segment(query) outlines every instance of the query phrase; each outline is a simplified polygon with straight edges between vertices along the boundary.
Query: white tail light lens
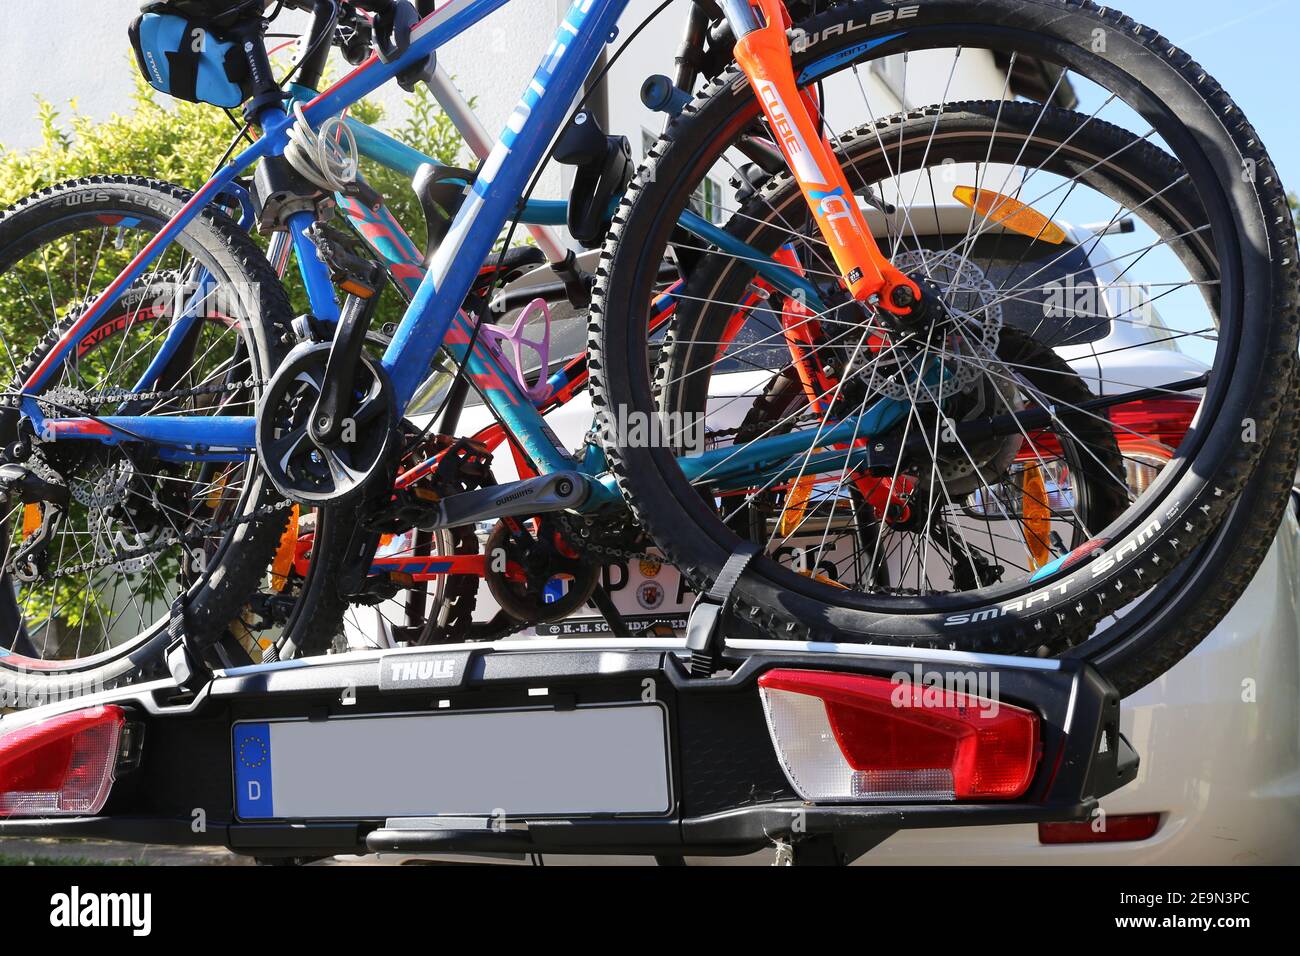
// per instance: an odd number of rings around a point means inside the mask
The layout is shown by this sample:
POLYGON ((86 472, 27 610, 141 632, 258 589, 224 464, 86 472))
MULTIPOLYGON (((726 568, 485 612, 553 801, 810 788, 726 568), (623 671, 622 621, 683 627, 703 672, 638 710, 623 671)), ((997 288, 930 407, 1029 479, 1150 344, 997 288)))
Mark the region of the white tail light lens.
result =
POLYGON ((1039 756, 1038 716, 1029 710, 962 692, 947 693, 928 688, 867 675, 785 669, 766 672, 758 681, 771 736, 790 783, 803 799, 815 802, 836 801, 1014 799, 1028 790, 1039 756))
POLYGON ((0 817, 63 815, 86 815, 98 813, 106 803, 113 781, 125 715, 122 708, 110 705, 71 712, 0 735, 0 817))

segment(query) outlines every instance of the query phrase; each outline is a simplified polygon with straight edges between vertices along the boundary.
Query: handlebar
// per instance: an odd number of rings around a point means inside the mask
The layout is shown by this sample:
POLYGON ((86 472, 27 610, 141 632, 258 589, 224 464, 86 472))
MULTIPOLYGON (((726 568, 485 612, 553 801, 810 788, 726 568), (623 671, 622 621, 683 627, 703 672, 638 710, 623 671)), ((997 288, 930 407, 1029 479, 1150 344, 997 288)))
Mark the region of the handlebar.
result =
POLYGON ((308 86, 315 86, 319 81, 331 45, 338 48, 348 63, 355 66, 363 62, 376 47, 382 59, 391 60, 405 53, 410 27, 437 9, 437 0, 414 0, 414 5, 406 0, 285 0, 284 7, 313 13, 312 26, 308 34, 308 46, 313 63, 304 62, 299 74, 299 81, 308 86), (328 44, 316 44, 322 32, 327 27, 332 34, 328 44))

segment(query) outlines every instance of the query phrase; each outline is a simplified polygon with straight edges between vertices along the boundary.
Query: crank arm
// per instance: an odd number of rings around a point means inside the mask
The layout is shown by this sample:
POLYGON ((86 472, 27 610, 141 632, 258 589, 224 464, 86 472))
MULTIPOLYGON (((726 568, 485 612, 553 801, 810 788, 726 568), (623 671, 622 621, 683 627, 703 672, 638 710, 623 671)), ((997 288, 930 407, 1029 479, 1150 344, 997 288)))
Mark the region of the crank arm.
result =
POLYGON ((378 304, 378 290, 382 285, 384 273, 382 269, 373 267, 370 278, 372 290, 368 296, 351 295, 336 326, 321 389, 309 423, 311 439, 319 446, 325 446, 337 440, 343 430, 347 409, 352 400, 355 369, 360 363, 368 329, 378 304))
POLYGON ((423 530, 434 530, 508 517, 522 517, 575 508, 585 501, 590 491, 587 479, 578 473, 561 471, 515 482, 465 492, 444 498, 438 505, 437 514, 432 521, 419 525, 423 530))

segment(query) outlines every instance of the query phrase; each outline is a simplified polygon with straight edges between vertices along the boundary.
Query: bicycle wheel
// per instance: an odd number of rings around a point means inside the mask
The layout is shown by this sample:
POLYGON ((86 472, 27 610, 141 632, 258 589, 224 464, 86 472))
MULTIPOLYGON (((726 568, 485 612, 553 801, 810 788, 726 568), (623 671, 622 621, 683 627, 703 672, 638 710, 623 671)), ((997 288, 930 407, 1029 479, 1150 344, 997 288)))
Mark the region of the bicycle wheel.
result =
MULTIPOLYGON (((37 558, 18 564, 49 505, 11 502, 5 507, 6 586, 0 589, 0 691, 9 705, 23 706, 91 691, 156 671, 166 647, 168 615, 175 599, 183 597, 188 629, 201 643, 213 642, 252 590, 281 536, 286 512, 252 461, 185 461, 145 442, 41 441, 7 445, 6 456, 18 465, 67 490, 67 508, 37 558)), ((121 413, 200 416, 253 415, 264 383, 282 356, 291 313, 283 289, 250 238, 224 215, 210 208, 198 216, 106 313, 88 329, 35 393, 46 414, 68 416, 121 413), (195 317, 166 358, 147 376, 164 340, 183 314, 195 317), (127 400, 123 393, 148 380, 141 399, 127 400)), ((99 292, 189 198, 189 192, 161 182, 135 178, 94 177, 46 189, 0 215, 0 299, 3 305, 3 348, 12 382, 5 424, 12 429, 18 422, 16 393, 99 292)), ((237 644, 221 644, 217 661, 247 663, 237 644)))
MULTIPOLYGON (((814 444, 782 484, 721 487, 687 478, 678 449, 618 442, 626 416, 680 410, 706 414, 705 438, 733 428, 772 376, 792 362, 779 319, 788 305, 765 289, 764 309, 752 309, 753 262, 674 231, 680 213, 729 170, 740 183, 756 178, 737 168, 745 136, 769 137, 747 83, 733 71, 722 75, 684 111, 655 149, 619 213, 602 267, 593 367, 611 463, 628 500, 658 541, 700 588, 709 585, 745 536, 728 523, 727 495, 776 492, 756 557, 736 587, 739 615, 770 633, 805 638, 921 644, 1003 652, 1056 652, 1089 638, 1102 619, 1112 646, 1127 625, 1113 613, 1154 586, 1214 531, 1274 436, 1279 411, 1294 394, 1294 235, 1277 178, 1254 134, 1227 98, 1185 55, 1119 14, 1072 2, 922 4, 914 22, 870 24, 876 3, 844 4, 795 30, 795 74, 820 88, 825 127, 835 129, 836 92, 859 91, 848 107, 874 120, 836 141, 851 185, 899 212, 869 216, 894 261, 943 287, 946 313, 907 346, 884 335, 874 316, 836 294, 837 272, 819 252, 802 200, 785 175, 762 178, 756 195, 723 209, 729 232, 768 254, 790 244, 830 307, 815 319, 832 333, 815 343, 840 369, 864 355, 840 408, 791 422, 791 430, 816 429, 888 395, 909 406, 900 424, 871 439, 931 438, 874 477, 814 444), (1024 454, 1035 436, 944 451, 937 440, 947 427, 994 421, 998 410, 975 393, 997 381, 1015 382, 1010 404, 1047 411, 1046 426, 1069 435, 1062 409, 1110 420, 1128 471, 1123 512, 1099 528, 1085 515, 1069 530, 1052 511, 1047 554, 1017 534, 1018 563, 975 541, 973 529, 1026 525, 1007 505, 1012 484, 1025 499, 1024 454), (1071 112, 1037 103, 950 104, 885 123, 870 102, 873 75, 906 69, 907 57, 876 69, 872 63, 891 55, 950 57, 950 84, 963 53, 993 49, 1008 88, 1018 58, 1064 69, 1090 112, 1071 112), (772 529, 790 512, 821 520, 828 512, 852 515, 830 533, 861 534, 860 524, 904 532, 895 501, 930 516, 942 500, 947 533, 1003 571, 959 582, 951 572, 960 556, 930 536, 922 576, 878 575, 879 549, 858 548, 856 577, 847 587, 784 561, 772 529), (996 353, 988 329, 1018 327, 1065 358, 1094 394, 1166 399, 1181 427, 1143 431, 1125 424, 1126 406, 1059 408, 996 353), (647 268, 671 247, 688 278, 661 361, 646 333, 647 304, 659 287, 647 268), (1048 323, 1047 296, 1117 284, 1132 297, 1127 304, 1065 302, 1064 316, 1048 323), (1159 333, 1132 347, 1098 348, 1098 329, 1138 328, 1131 309, 1159 333), (902 391, 929 356, 951 364, 936 395, 902 391), (1104 237, 1128 250, 1108 264, 1091 255, 1104 237), (882 506, 866 509, 853 499, 881 489, 862 478, 885 479, 882 506), (1170 285, 1131 280, 1139 265, 1159 266, 1170 285), (715 370, 734 355, 730 388, 715 370), (1137 238, 1116 236, 1131 219, 1137 238), (727 325, 742 305, 751 318, 727 325), (1102 30, 1105 43, 1082 42, 1102 30)), ((1164 647, 1161 628, 1147 628, 1142 647, 1166 668, 1215 623, 1210 619, 1181 627, 1164 647)), ((1067 505, 1075 492, 1059 469, 1037 479, 1067 505)), ((1259 508, 1257 533, 1271 535, 1279 511, 1259 508)))

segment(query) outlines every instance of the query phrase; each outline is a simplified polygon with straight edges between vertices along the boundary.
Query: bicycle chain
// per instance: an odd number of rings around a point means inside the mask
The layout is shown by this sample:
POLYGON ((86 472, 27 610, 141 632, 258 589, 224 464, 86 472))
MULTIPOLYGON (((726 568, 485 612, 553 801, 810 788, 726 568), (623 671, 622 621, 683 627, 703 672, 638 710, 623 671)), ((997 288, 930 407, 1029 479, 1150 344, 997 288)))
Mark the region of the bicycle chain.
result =
MULTIPOLYGON (((628 561, 647 561, 662 564, 670 563, 662 556, 643 551, 636 551, 600 543, 591 532, 590 523, 585 523, 580 527, 575 519, 561 513, 552 516, 567 539, 588 551, 628 561)), ((621 530, 627 530, 625 524, 621 530)))
MULTIPOLYGON (((149 547, 127 549, 99 559, 61 567, 45 578, 87 573, 112 565, 162 552, 174 546, 201 542, 214 534, 224 534, 240 525, 258 520, 290 507, 292 502, 283 500, 275 504, 264 506, 248 514, 188 535, 168 535, 149 547)), ((65 409, 85 411, 104 405, 131 402, 157 403, 173 399, 230 392, 264 386, 268 383, 250 378, 242 381, 183 389, 161 390, 150 392, 135 392, 120 390, 56 400, 44 399, 65 409)), ((624 561, 642 561, 660 564, 670 563, 664 556, 601 543, 593 538, 588 527, 579 528, 566 516, 557 515, 558 522, 568 537, 593 553, 624 561)), ((32 396, 38 402, 43 396, 32 396)))
POLYGON ((219 525, 184 535, 166 535, 158 544, 145 548, 127 549, 101 559, 58 568, 49 577, 86 573, 111 565, 162 552, 175 545, 197 544, 216 533, 224 534, 243 524, 255 521, 291 507, 292 501, 284 499, 274 504, 263 506, 246 515, 231 519, 219 525))
POLYGON ((150 392, 133 392, 126 389, 65 398, 52 398, 49 394, 27 396, 38 402, 76 411, 88 411, 97 406, 133 402, 161 403, 176 398, 186 398, 199 395, 218 394, 266 386, 269 381, 249 378, 241 381, 182 389, 161 390, 150 392))

